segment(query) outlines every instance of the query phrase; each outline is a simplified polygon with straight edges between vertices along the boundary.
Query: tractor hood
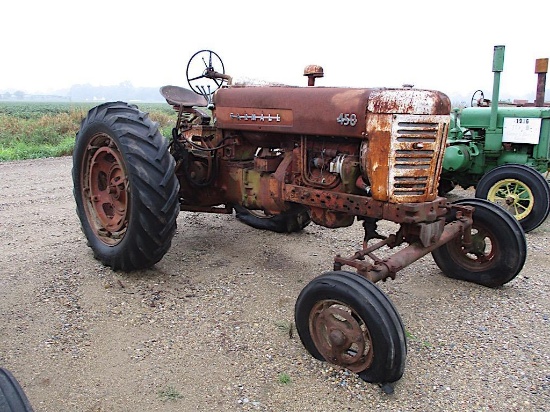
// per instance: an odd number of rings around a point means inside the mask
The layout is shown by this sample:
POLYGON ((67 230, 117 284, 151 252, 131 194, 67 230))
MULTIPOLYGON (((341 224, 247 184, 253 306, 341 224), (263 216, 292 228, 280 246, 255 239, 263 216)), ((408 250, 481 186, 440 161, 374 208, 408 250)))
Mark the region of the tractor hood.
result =
POLYGON ((234 86, 217 90, 214 96, 216 127, 228 129, 297 134, 356 137, 360 138, 365 137, 367 113, 446 115, 450 113, 450 101, 446 95, 436 91, 413 89, 362 89, 352 88, 265 86, 234 86))

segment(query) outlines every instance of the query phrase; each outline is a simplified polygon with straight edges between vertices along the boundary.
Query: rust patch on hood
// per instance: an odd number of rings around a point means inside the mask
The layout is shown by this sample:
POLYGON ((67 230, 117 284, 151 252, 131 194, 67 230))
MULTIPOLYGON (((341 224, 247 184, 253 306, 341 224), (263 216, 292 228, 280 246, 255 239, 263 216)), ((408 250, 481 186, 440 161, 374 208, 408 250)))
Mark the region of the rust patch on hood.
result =
POLYGON ((451 109, 450 100, 447 95, 436 91, 412 89, 381 89, 379 90, 373 90, 370 95, 367 108, 368 112, 374 113, 403 114, 409 113, 430 115, 449 114, 451 109))

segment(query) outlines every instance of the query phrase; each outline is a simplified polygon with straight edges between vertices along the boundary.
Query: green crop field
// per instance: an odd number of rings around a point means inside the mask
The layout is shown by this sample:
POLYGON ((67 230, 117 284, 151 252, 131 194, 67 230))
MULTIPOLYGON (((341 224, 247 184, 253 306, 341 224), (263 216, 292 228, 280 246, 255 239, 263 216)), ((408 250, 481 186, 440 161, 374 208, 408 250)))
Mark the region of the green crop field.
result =
MULTIPOLYGON (((79 129, 81 121, 96 103, 79 103, 15 102, 0 102, 0 161, 20 160, 47 157, 58 157, 72 154, 76 134, 79 129)), ((142 111, 149 112, 151 119, 159 123, 163 134, 169 137, 177 116, 172 107, 167 104, 159 103, 136 104, 142 111)))

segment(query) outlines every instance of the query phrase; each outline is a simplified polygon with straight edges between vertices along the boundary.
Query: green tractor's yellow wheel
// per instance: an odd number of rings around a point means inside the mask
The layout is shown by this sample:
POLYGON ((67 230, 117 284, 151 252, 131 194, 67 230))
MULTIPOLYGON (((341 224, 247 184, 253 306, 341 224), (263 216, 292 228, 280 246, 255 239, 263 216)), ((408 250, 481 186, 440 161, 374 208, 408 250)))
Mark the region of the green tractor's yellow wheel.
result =
POLYGON ((521 181, 516 179, 505 179, 495 183, 489 190, 487 197, 488 200, 499 205, 504 208, 513 215, 520 221, 528 216, 532 211, 534 203, 534 197, 530 188, 521 181))
POLYGON ((475 194, 476 198, 486 199, 501 206, 517 219, 526 233, 536 228, 542 224, 550 213, 550 188, 543 175, 536 170, 528 166, 519 164, 508 164, 494 168, 481 177, 477 185, 475 194))

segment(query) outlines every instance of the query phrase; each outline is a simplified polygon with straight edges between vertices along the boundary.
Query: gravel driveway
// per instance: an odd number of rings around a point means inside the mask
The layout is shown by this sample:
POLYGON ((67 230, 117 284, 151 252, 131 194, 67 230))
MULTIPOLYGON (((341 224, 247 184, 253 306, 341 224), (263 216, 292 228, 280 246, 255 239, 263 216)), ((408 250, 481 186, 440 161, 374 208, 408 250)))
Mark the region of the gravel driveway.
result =
MULTIPOLYGON (((299 234, 280 234, 255 230, 237 221, 233 216, 179 213, 177 233, 169 253, 153 269, 129 274, 114 272, 95 261, 79 228, 72 195, 71 158, 0 163, 0 365, 15 374, 36 411, 241 411, 334 411, 355 410, 388 411, 550 411, 550 220, 527 235, 528 249, 527 263, 520 275, 502 288, 492 289, 445 278, 429 255, 400 272, 396 280, 378 284, 400 311, 408 336, 408 357, 404 376, 397 384, 393 395, 385 395, 377 385, 365 383, 352 374, 313 359, 304 349, 292 326, 295 298, 310 279, 331 268, 334 254, 352 252, 361 245, 363 234, 361 224, 333 231, 312 224, 299 234)), ((472 196, 471 190, 457 194, 472 196)))

